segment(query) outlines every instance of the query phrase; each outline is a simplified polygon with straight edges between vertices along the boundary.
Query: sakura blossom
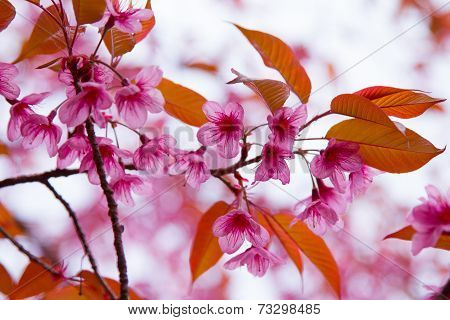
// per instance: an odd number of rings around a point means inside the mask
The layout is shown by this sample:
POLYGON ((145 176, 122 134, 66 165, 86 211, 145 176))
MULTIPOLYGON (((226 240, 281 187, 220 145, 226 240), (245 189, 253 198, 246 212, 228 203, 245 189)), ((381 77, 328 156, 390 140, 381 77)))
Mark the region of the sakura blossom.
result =
POLYGON ((20 93, 20 89, 17 84, 14 83, 13 80, 18 74, 19 72, 16 66, 11 64, 0 62, 0 95, 3 95, 6 99, 13 100, 18 97, 20 93))
POLYGON ((201 148, 196 151, 189 151, 177 150, 174 155, 175 157, 175 163, 169 167, 169 174, 179 175, 180 174, 184 174, 185 178, 187 184, 195 189, 199 188, 201 184, 208 180, 210 176, 209 168, 204 158, 205 149, 201 148))
POLYGON ((73 135, 62 144, 59 149, 58 152, 57 164, 58 168, 65 168, 71 165, 77 160, 81 160, 91 149, 87 136, 84 133, 84 126, 79 126, 75 128, 73 135))
POLYGON ((351 202, 351 195, 350 190, 347 189, 344 193, 340 192, 335 188, 327 186, 325 182, 321 179, 317 179, 318 191, 321 200, 323 201, 339 215, 341 215, 345 213, 351 202))
POLYGON ((164 98, 159 90, 155 88, 161 81, 162 77, 162 70, 155 66, 151 66, 143 69, 137 74, 134 85, 133 83, 129 84, 118 90, 115 96, 115 101, 120 115, 125 122, 132 128, 138 128, 143 126, 147 120, 147 113, 157 113, 162 111, 165 102, 164 98))
POLYGON ((105 25, 109 20, 121 31, 127 33, 136 33, 142 30, 141 21, 150 20, 153 16, 153 11, 149 9, 145 9, 133 8, 130 0, 106 0, 107 9, 100 25, 102 24, 105 25))
POLYGON ((413 255, 420 254, 421 250, 427 247, 433 247, 437 242, 441 234, 450 232, 450 189, 445 196, 445 194, 441 194, 439 190, 433 185, 425 186, 428 199, 422 198, 419 200, 423 203, 413 208, 413 209, 407 219, 416 231, 412 239, 412 251, 413 255))
POLYGON ((277 144, 272 141, 270 141, 264 145, 262 152, 262 158, 261 162, 258 167, 255 174, 255 181, 267 181, 270 179, 276 179, 280 180, 283 184, 287 184, 290 180, 290 171, 288 166, 285 160, 292 159, 293 155, 286 145, 277 144))
POLYGON ((215 236, 219 238, 219 244, 223 252, 230 254, 236 252, 242 245, 246 238, 254 247, 264 247, 268 242, 270 237, 267 231, 255 221, 251 214, 241 209, 235 209, 218 218, 213 225, 213 232, 215 236))
POLYGON ((269 267, 276 264, 280 264, 282 260, 266 249, 252 246, 244 252, 232 258, 224 264, 224 268, 229 270, 233 270, 239 267, 246 265, 249 272, 253 275, 257 277, 261 277, 265 275, 269 267))
POLYGON ((142 192, 142 187, 144 183, 140 177, 136 175, 127 174, 123 174, 112 178, 110 182, 111 187, 114 193, 114 198, 119 201, 123 202, 126 206, 134 206, 134 201, 132 197, 132 192, 142 192))
POLYGON ((297 135, 300 127, 306 122, 307 116, 307 109, 305 104, 302 104, 293 108, 283 107, 275 111, 274 115, 269 115, 267 118, 269 127, 272 132, 272 136, 271 137, 273 142, 292 146, 297 135))
POLYGON ((366 192, 370 185, 373 181, 374 176, 382 173, 382 171, 376 170, 366 165, 362 165, 359 171, 355 171, 350 173, 349 178, 349 183, 350 193, 352 198, 362 195, 366 192))
POLYGON ((223 158, 234 158, 239 152, 239 141, 243 134, 243 119, 244 111, 241 105, 235 102, 231 102, 223 106, 216 102, 208 101, 202 107, 203 110, 209 122, 203 125, 198 131, 197 136, 199 142, 206 146, 216 146, 219 153, 223 158))
POLYGON ((140 170, 144 170, 150 173, 154 173, 161 172, 169 163, 170 158, 172 153, 175 149, 176 141, 172 136, 168 135, 163 135, 158 138, 149 139, 145 136, 141 136, 141 140, 143 140, 143 144, 134 152, 133 157, 133 161, 136 168, 140 170))

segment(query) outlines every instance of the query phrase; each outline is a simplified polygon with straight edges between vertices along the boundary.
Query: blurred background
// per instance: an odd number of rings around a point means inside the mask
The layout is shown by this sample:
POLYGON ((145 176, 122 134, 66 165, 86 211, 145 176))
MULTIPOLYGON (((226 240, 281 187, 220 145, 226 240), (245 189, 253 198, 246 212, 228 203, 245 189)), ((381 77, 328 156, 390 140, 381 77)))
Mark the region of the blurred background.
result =
MULTIPOLYGON (((231 22, 278 36, 292 47, 311 78, 313 90, 308 107, 309 116, 313 116, 326 110, 334 96, 374 85, 380 85, 424 90, 434 97, 450 99, 450 2, 410 0, 392 1, 370 0, 317 1, 297 0, 152 0, 157 24, 148 37, 122 58, 119 69, 126 73, 153 64, 159 65, 167 78, 193 89, 209 99, 224 103, 231 99, 240 101, 246 111, 246 125, 264 124, 268 112, 247 87, 240 85, 226 85, 234 76, 229 70, 233 68, 252 78, 282 79, 277 72, 264 66, 259 55, 231 22)), ((148 177, 151 184, 145 194, 137 197, 135 207, 119 207, 125 228, 124 238, 131 286, 141 297, 154 299, 334 299, 333 293, 315 267, 307 261, 302 277, 291 261, 272 268, 264 278, 255 278, 244 268, 229 272, 221 268, 227 256, 192 285, 189 267, 189 250, 198 220, 211 204, 221 199, 232 201, 232 194, 216 179, 212 178, 197 191, 184 186, 180 178, 148 177)), ((420 170, 402 175, 384 174, 377 176, 367 194, 354 202, 345 217, 345 231, 327 233, 325 240, 336 258, 342 278, 343 299, 416 299, 425 297, 431 292, 427 286, 442 286, 449 276, 450 254, 438 249, 426 249, 414 258, 410 252, 410 242, 399 240, 382 240, 385 236, 406 225, 405 216, 425 193, 424 186, 434 184, 444 193, 450 186, 449 153, 445 152, 420 170)), ((23 227, 24 233, 17 239, 37 255, 64 261, 68 274, 75 274, 83 268, 89 268, 66 212, 45 187, 36 183, 0 189, 0 202, 23 227)), ((53 185, 75 209, 89 237, 102 274, 117 279, 115 257, 105 202, 97 186, 90 185, 85 174, 52 180, 53 185)), ((0 140, 12 150, 9 156, 0 156, 0 179, 23 174, 37 173, 55 168, 56 158, 49 159, 43 148, 25 151, 17 144, 7 143, 6 127, 9 116, 8 105, 3 99, 0 103, 0 140)), ((273 210, 292 209, 295 203, 309 195, 311 188, 309 178, 298 160, 292 160, 291 184, 284 186, 277 182, 267 182, 252 189, 251 199, 273 210)), ((47 56, 18 63, 21 73, 18 80, 23 96, 32 92, 52 91, 53 95, 34 111, 45 114, 65 98, 64 89, 52 70, 34 70, 37 66, 52 59, 47 56)), ((29 35, 38 11, 20 1, 13 1, 18 15, 7 31, 0 33, 0 62, 11 62, 16 58, 23 42, 29 35)), ((447 101, 418 118, 401 122, 440 148, 448 146, 450 118, 447 101)), ((178 141, 178 147, 186 149, 199 147, 194 137, 197 131, 166 115, 157 114, 147 122, 148 132, 171 132, 178 141)), ((0 261, 17 280, 29 261, 5 240, 0 239, 0 261)), ((76 49, 89 55, 99 38, 97 29, 89 27, 76 49)), ((320 137, 340 118, 334 117, 313 124, 307 136, 320 137)), ((118 127, 121 147, 132 150, 138 146, 137 138, 118 127)), ((286 255, 276 241, 271 250, 282 256, 286 255)), ((267 131, 254 137, 264 144, 267 131)), ((104 46, 99 53, 109 62, 108 54, 104 46)), ((292 94, 287 105, 294 105, 298 102, 292 94)), ((253 182, 253 171, 245 170, 247 177, 253 182)))

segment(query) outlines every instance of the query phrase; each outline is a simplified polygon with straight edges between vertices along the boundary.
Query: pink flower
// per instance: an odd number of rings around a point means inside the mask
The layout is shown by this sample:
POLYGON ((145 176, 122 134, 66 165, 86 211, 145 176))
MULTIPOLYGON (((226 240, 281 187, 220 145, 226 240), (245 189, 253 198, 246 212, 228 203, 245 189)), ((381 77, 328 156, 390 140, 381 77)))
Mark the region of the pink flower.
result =
POLYGON ((45 92, 46 93, 35 94, 31 94, 18 101, 11 106, 10 111, 10 119, 8 123, 7 136, 10 141, 15 141, 21 136, 20 129, 23 123, 33 112, 29 105, 35 105, 39 103, 47 97, 51 93, 45 92))
POLYGON ((152 173, 158 172, 162 170, 168 163, 169 157, 171 152, 174 148, 176 144, 176 140, 172 137, 168 135, 163 135, 159 138, 152 139, 144 138, 144 144, 138 148, 134 153, 133 157, 133 161, 137 169, 141 170, 145 170, 152 173))
POLYGON ((307 118, 307 112, 306 105, 303 104, 298 107, 294 108, 290 108, 284 107, 277 110, 274 115, 269 115, 267 118, 270 130, 272 131, 271 139, 276 143, 286 144, 292 146, 299 129, 305 122, 307 118))
POLYGON ((267 250, 263 248, 255 247, 251 247, 244 252, 234 257, 224 264, 224 268, 229 270, 233 270, 241 266, 247 265, 248 271, 255 276, 260 277, 264 276, 270 266, 275 264, 282 263, 281 259, 276 256, 267 250))
POLYGON ((30 115, 21 126, 21 133, 24 138, 22 142, 23 147, 27 149, 33 148, 45 143, 47 148, 47 151, 50 157, 56 156, 58 148, 57 145, 61 138, 62 133, 62 129, 52 123, 53 119, 57 112, 53 112, 47 117, 36 114, 30 115))
POLYGON ((216 237, 219 237, 219 243, 223 252, 230 254, 236 252, 242 245, 246 238, 254 247, 264 247, 269 241, 270 237, 268 233, 262 226, 257 223, 249 213, 239 209, 235 209, 218 218, 213 225, 213 232, 216 237))
POLYGON ((119 201, 121 201, 125 204, 129 206, 134 206, 134 201, 132 197, 131 192, 138 192, 142 191, 142 186, 144 183, 141 178, 135 175, 128 174, 125 174, 115 177, 110 181, 110 185, 114 193, 114 198, 119 201))
POLYGON ((93 82, 80 83, 82 90, 80 93, 67 99, 61 106, 59 113, 60 120, 68 126, 71 127, 79 125, 86 121, 90 114, 93 114, 94 120, 100 124, 104 123, 104 118, 100 111, 107 109, 111 106, 112 100, 110 96, 103 85, 93 82))
MULTIPOLYGON (((124 174, 124 170, 122 165, 119 160, 121 158, 128 159, 132 156, 129 151, 120 149, 112 144, 112 140, 107 138, 97 138, 97 141, 99 148, 104 164, 106 174, 114 178, 120 176, 124 174)), ((80 168, 80 172, 87 171, 89 180, 92 184, 99 184, 100 182, 97 172, 96 166, 93 157, 93 153, 91 149, 84 157, 81 162, 80 168)))
POLYGON ((105 24, 111 18, 115 26, 121 31, 127 33, 136 33, 141 31, 142 29, 141 21, 143 21, 151 19, 153 15, 153 11, 149 9, 141 9, 133 8, 130 0, 106 0, 107 8, 105 15, 102 20, 102 23, 105 24))
POLYGON ((197 136, 199 142, 206 146, 216 145, 219 153, 223 157, 228 159, 236 156, 239 152, 239 141, 243 134, 244 129, 242 121, 243 121, 244 110, 240 104, 233 102, 228 103, 223 107, 215 102, 209 101, 204 104, 202 108, 209 122, 203 125, 198 131, 197 136))
POLYGON ((129 126, 133 128, 138 128, 143 126, 147 120, 147 112, 156 113, 162 111, 165 103, 164 98, 159 90, 155 88, 161 81, 162 77, 162 71, 155 66, 145 68, 138 73, 136 77, 136 83, 128 85, 118 90, 115 96, 115 101, 120 115, 129 126))
POLYGON ((201 148, 196 151, 187 151, 179 150, 175 155, 175 163, 169 167, 169 173, 174 175, 183 174, 185 175, 186 183, 197 190, 202 182, 203 183, 208 180, 210 176, 210 172, 208 166, 205 161, 204 156, 205 149, 201 148))
POLYGON ((323 200, 319 196, 317 189, 313 189, 312 195, 311 197, 301 201, 295 206, 294 211, 298 214, 296 218, 292 221, 292 224, 299 220, 306 222, 310 229, 317 234, 321 235, 325 233, 328 227, 334 227, 340 219, 334 209, 323 200))
POLYGON ((84 133, 84 128, 81 126, 77 126, 75 130, 73 135, 64 143, 60 147, 58 151, 57 165, 59 169, 65 168, 71 165, 76 159, 81 160, 87 152, 91 150, 89 142, 87 137, 84 133))
POLYGON ((437 188, 429 184, 426 188, 428 199, 421 198, 422 203, 414 208, 411 213, 407 218, 416 232, 413 236, 412 241, 412 251, 413 255, 417 255, 423 248, 434 246, 443 232, 450 232, 450 189, 446 196, 441 194, 437 188))
POLYGON ((16 66, 11 64, 5 63, 0 62, 0 95, 3 95, 6 99, 13 100, 17 98, 20 94, 20 90, 18 86, 12 80, 17 76, 19 72, 16 66))
POLYGON ((364 194, 367 190, 373 180, 373 177, 381 173, 382 172, 365 165, 362 165, 360 170, 350 173, 349 178, 349 184, 350 192, 352 199, 359 196, 364 194))
POLYGON ((311 164, 311 170, 315 177, 322 179, 329 177, 334 186, 341 192, 344 192, 346 184, 344 172, 352 172, 360 170, 363 164, 361 157, 357 154, 360 146, 357 144, 346 142, 338 142, 334 139, 331 138, 325 150, 321 150, 320 155, 315 156, 311 164))
POLYGON ((332 209, 338 214, 344 214, 347 210, 348 206, 351 201, 351 196, 349 192, 345 192, 343 193, 339 192, 336 188, 328 187, 321 179, 317 179, 318 188, 320 199, 322 200, 332 209))
POLYGON ((288 165, 285 161, 292 158, 292 152, 284 145, 276 144, 272 141, 270 141, 265 144, 262 153, 262 160, 256 171, 255 177, 255 181, 266 181, 270 179, 276 179, 280 180, 284 184, 289 183, 290 179, 290 173, 288 165))

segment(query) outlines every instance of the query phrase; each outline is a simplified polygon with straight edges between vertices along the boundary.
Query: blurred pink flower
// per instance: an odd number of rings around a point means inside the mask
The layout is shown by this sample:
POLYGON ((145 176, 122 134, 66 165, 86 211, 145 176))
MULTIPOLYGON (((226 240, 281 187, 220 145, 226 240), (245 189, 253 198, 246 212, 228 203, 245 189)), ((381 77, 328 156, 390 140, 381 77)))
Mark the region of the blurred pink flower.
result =
POLYGON ((176 139, 169 135, 163 135, 158 138, 150 139, 144 138, 144 143, 134 153, 133 157, 133 161, 137 169, 146 171, 152 173, 160 172, 164 167, 168 165, 170 155, 176 144, 176 139))
POLYGON ((274 114, 267 117, 269 127, 272 132, 271 139, 276 143, 286 144, 292 147, 293 144, 300 127, 304 124, 307 118, 307 110, 306 105, 303 104, 299 106, 294 108, 283 107, 277 110, 274 114))
POLYGON ((270 237, 267 231, 262 226, 257 223, 249 213, 240 209, 235 209, 220 217, 213 223, 213 234, 217 237, 219 237, 219 243, 223 252, 230 254, 236 252, 242 245, 246 238, 254 247, 264 247, 269 241, 270 237))
POLYGON ((175 158, 175 163, 169 167, 169 173, 176 175, 183 174, 185 175, 186 183, 197 190, 202 182, 203 183, 208 180, 210 176, 210 172, 208 166, 205 161, 204 156, 205 149, 201 148, 196 151, 187 151, 179 150, 174 154, 175 158))
POLYGON ((127 33, 136 33, 142 30, 141 20, 142 21, 151 19, 153 15, 153 11, 150 9, 143 9, 133 8, 130 0, 106 0, 107 10, 99 25, 105 25, 111 18, 115 26, 121 31, 127 33))
POLYGON ((236 156, 239 152, 239 140, 241 139, 244 130, 243 121, 244 110, 240 104, 233 102, 228 103, 223 107, 218 102, 209 101, 204 104, 202 108, 209 122, 201 126, 197 134, 198 141, 206 146, 216 145, 220 156, 228 159, 236 156))
POLYGON ((421 198, 422 203, 414 208, 407 219, 416 231, 412 239, 412 251, 413 255, 417 255, 423 248, 434 246, 443 232, 450 232, 450 189, 447 195, 441 194, 437 188, 431 185, 429 185, 425 188, 429 199, 421 198))
POLYGON ((112 104, 112 100, 104 85, 93 82, 80 83, 82 91, 78 94, 67 99, 61 106, 59 113, 60 120, 68 126, 71 127, 79 125, 86 121, 90 114, 92 114, 93 118, 99 125, 104 124, 104 117, 101 113, 100 110, 108 109, 112 104))
MULTIPOLYGON (((119 160, 120 158, 129 159, 133 155, 129 151, 120 149, 112 144, 112 140, 107 138, 102 138, 98 137, 97 141, 99 148, 104 163, 105 173, 113 178, 118 177, 124 174, 124 170, 122 165, 119 160)), ((89 181, 93 184, 99 184, 100 182, 97 172, 96 166, 93 157, 93 153, 91 149, 82 159, 79 171, 82 172, 87 171, 89 181)))
POLYGON ((289 183, 290 179, 290 171, 288 166, 285 161, 292 158, 292 153, 286 145, 277 144, 272 141, 270 141, 264 145, 262 152, 262 160, 258 167, 256 171, 255 177, 255 181, 267 181, 270 179, 276 179, 280 180, 284 184, 289 183))
POLYGON ((127 124, 133 128, 138 128, 143 126, 147 120, 147 112, 154 113, 161 112, 165 103, 164 98, 159 90, 155 88, 161 81, 162 77, 162 72, 157 66, 152 66, 143 69, 138 73, 135 80, 136 84, 130 84, 118 90, 115 96, 115 101, 120 115, 127 124))
POLYGON ((373 177, 383 172, 362 164, 360 170, 350 173, 349 178, 349 182, 350 194, 352 199, 359 196, 364 194, 367 190, 370 185, 373 181, 373 177))
POLYGON ((0 95, 3 95, 6 99, 13 100, 17 98, 20 94, 20 90, 18 86, 12 80, 17 76, 19 72, 16 66, 11 64, 5 63, 0 62, 0 95))
POLYGON ((318 188, 320 199, 324 201, 329 207, 335 211, 338 215, 343 214, 347 211, 348 206, 351 201, 351 196, 348 190, 343 193, 339 192, 336 188, 328 187, 321 179, 317 179, 318 188))
POLYGON ((267 250, 263 248, 255 247, 251 247, 244 252, 234 257, 228 261, 224 264, 224 268, 229 270, 233 270, 241 266, 247 265, 248 271, 255 276, 260 277, 264 276, 268 269, 272 265, 277 264, 282 262, 282 260, 267 250))
POLYGON ((53 112, 47 117, 36 114, 30 115, 24 122, 21 127, 21 132, 23 139, 22 144, 24 148, 28 149, 36 147, 44 143, 46 144, 47 151, 50 157, 56 156, 58 149, 57 143, 58 144, 61 138, 62 133, 62 129, 52 123, 53 119, 57 112, 53 112))
POLYGON ((47 92, 37 94, 31 94, 18 101, 11 106, 10 111, 10 119, 8 123, 7 132, 7 136, 10 141, 14 141, 18 139, 21 135, 20 128, 23 123, 33 112, 30 107, 30 105, 35 105, 39 103, 47 97, 51 93, 47 92))
POLYGON ((346 182, 344 172, 352 172, 360 170, 363 164, 361 157, 357 154, 359 149, 359 145, 354 143, 344 142, 338 142, 334 139, 331 138, 325 150, 321 150, 320 155, 315 156, 311 163, 311 171, 315 177, 322 179, 329 177, 334 186, 341 192, 345 192, 346 182))
POLYGON ((61 169, 71 165, 76 159, 81 160, 87 152, 91 150, 89 142, 87 137, 84 133, 84 126, 78 126, 75 130, 73 135, 65 142, 61 145, 58 151, 57 166, 61 169))
POLYGON ((128 174, 124 174, 119 176, 115 177, 114 176, 110 182, 110 186, 114 192, 114 198, 118 201, 122 201, 125 205, 130 206, 134 206, 134 201, 132 197, 131 192, 138 192, 142 191, 142 187, 144 183, 140 177, 135 175, 128 174))

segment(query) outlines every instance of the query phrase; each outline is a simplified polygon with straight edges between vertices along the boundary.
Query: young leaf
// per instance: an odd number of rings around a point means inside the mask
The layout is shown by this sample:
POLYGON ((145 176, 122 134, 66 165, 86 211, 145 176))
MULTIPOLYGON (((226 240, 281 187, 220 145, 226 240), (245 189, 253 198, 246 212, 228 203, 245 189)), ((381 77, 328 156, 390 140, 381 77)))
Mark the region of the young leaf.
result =
POLYGON ((401 132, 396 128, 361 119, 350 119, 339 123, 331 127, 326 135, 326 139, 334 138, 338 140, 358 143, 360 147, 359 152, 363 159, 364 163, 380 170, 393 173, 403 173, 417 170, 430 161, 430 160, 444 151, 444 149, 438 149, 425 139, 413 131, 406 128, 401 132))
MULTIPOLYGON (((37 55, 44 54, 51 54, 56 53, 65 48, 66 46, 62 31, 58 24, 45 12, 42 12, 35 23, 34 28, 28 40, 22 46, 19 56, 14 62, 14 64, 24 59, 30 58, 37 55)), ((59 21, 60 21, 58 9, 53 5, 46 9, 59 21)))
POLYGON ((162 92, 165 100, 165 105, 164 107, 167 113, 185 123, 190 125, 199 127, 208 121, 202 109, 203 104, 207 101, 204 97, 192 90, 181 85, 175 83, 167 79, 163 78, 161 82, 157 88, 162 92))
POLYGON ((271 219, 271 224, 277 224, 289 237, 317 268, 318 268, 339 298, 341 297, 340 278, 339 271, 335 260, 323 239, 312 232, 305 224, 300 221, 291 226, 293 215, 280 213, 271 217, 267 215, 265 217, 271 219))
POLYGON ((201 275, 216 264, 222 256, 223 254, 218 242, 218 238, 213 235, 212 230, 212 226, 217 218, 227 213, 229 205, 222 201, 221 201, 214 204, 201 218, 198 224, 190 255, 190 265, 193 282, 201 275))
POLYGON ((103 16, 105 11, 106 5, 105 0, 72 0, 73 8, 78 25, 88 24, 96 22, 100 20, 103 16))
MULTIPOLYGON (((413 226, 407 226, 391 234, 387 235, 384 239, 384 240, 392 238, 411 241, 413 236, 416 232, 412 227, 413 226)), ((450 233, 446 233, 444 232, 439 238, 435 246, 434 247, 450 251, 450 233)))
POLYGON ((132 34, 123 32, 119 30, 115 27, 112 27, 106 34, 103 40, 108 50, 112 57, 118 57, 123 55, 126 53, 131 52, 136 44, 136 40, 132 34))
POLYGON ((289 96, 290 90, 288 86, 282 82, 274 80, 266 79, 260 80, 250 79, 237 71, 233 69, 231 71, 238 77, 233 80, 228 82, 227 84, 243 83, 255 93, 262 98, 265 103, 272 113, 282 107, 289 96))
MULTIPOLYGON (((19 235, 23 235, 24 231, 22 227, 16 221, 10 212, 0 203, 0 226, 9 234, 14 237, 19 235)), ((0 233, 0 239, 4 237, 0 233)))
MULTIPOLYGON (((154 14, 149 20, 145 20, 141 21, 142 28, 140 32, 139 32, 134 35, 136 43, 138 43, 144 39, 150 32, 153 28, 155 24, 156 20, 154 14)), ((152 9, 151 2, 151 0, 148 0, 145 7, 147 9, 152 9)))
POLYGON ((2 264, 0 262, 0 292, 4 294, 5 295, 9 295, 9 294, 12 290, 14 286, 14 282, 8 272, 2 264))
POLYGON ((5 30, 15 17, 16 13, 14 6, 7 0, 0 0, 0 32, 4 30, 5 30))
POLYGON ((439 99, 431 97, 422 92, 415 90, 402 89, 389 87, 376 86, 363 89, 354 93, 371 100, 374 104, 381 108, 387 115, 405 119, 414 118, 424 113, 428 109, 438 103, 445 101, 445 99, 439 99))
POLYGON ((278 70, 293 91, 300 99, 303 103, 307 103, 311 92, 311 82, 305 70, 300 63, 292 49, 280 39, 269 34, 258 31, 245 29, 235 24, 235 25, 251 43, 261 56, 266 66, 278 70))

